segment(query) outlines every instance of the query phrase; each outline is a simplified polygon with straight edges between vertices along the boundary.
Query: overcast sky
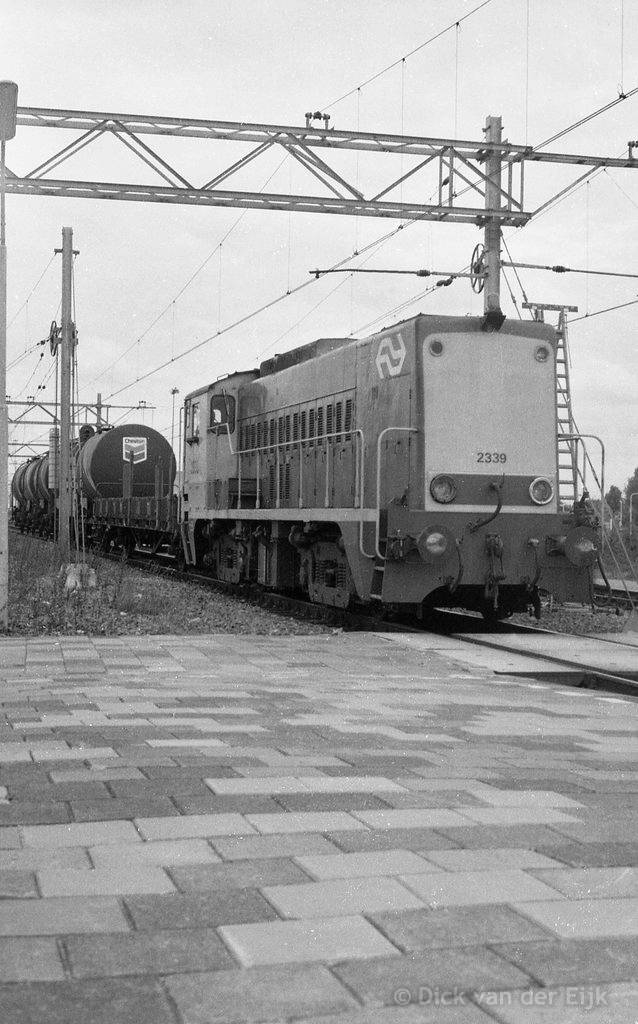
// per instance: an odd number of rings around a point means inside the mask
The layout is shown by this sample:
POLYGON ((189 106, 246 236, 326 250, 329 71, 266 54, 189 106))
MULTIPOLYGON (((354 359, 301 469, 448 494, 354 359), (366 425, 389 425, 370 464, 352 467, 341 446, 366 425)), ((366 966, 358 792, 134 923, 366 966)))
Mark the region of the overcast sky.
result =
MULTIPOLYGON (((616 0, 495 0, 361 90, 360 84, 478 6, 478 0, 94 0, 0 0, 0 76, 19 83, 19 105, 300 125, 307 110, 327 110, 335 127, 479 140, 486 116, 502 114, 505 138, 534 146, 638 84, 638 23, 633 2, 616 0)), ((464 280, 424 296, 427 282, 406 276, 334 275, 320 280, 141 382, 134 379, 301 283, 313 268, 329 266, 398 226, 396 221, 137 203, 8 196, 7 203, 9 262, 9 362, 47 334, 51 320, 59 320, 60 260, 57 256, 25 307, 24 302, 60 242, 63 224, 74 229, 80 398, 93 401, 98 390, 117 405, 145 400, 158 408, 146 421, 169 434, 172 386, 183 394, 224 373, 258 364, 261 357, 325 336, 363 335, 417 312, 480 313, 483 305, 464 280)), ((601 171, 570 197, 522 229, 506 228, 505 237, 514 260, 638 274, 638 169, 601 171)), ((607 482, 623 486, 638 463, 636 306, 573 323, 570 334, 574 407, 580 431, 601 435, 607 448, 607 482)), ((418 223, 368 253, 367 267, 462 269, 482 235, 475 226, 418 223)), ((637 298, 638 280, 520 271, 529 299, 579 306, 578 316, 637 298)), ((556 151, 621 156, 638 133, 638 95, 549 146, 556 151)), ((82 151, 51 176, 108 181, 162 183, 115 139, 108 137, 82 151)), ((244 152, 232 144, 142 137, 192 181, 202 184, 244 152)), ((321 186, 295 161, 273 148, 224 187, 316 194, 321 186)), ((74 133, 20 127, 7 148, 7 166, 22 175, 75 137, 74 133)), ((8 371, 8 394, 53 399, 50 355, 38 350, 8 371)), ((525 209, 532 210, 581 173, 578 167, 527 165, 525 209)), ((323 153, 369 196, 379 190, 397 168, 375 160, 323 153)), ((404 198, 428 202, 435 179, 425 176, 405 187, 404 198)), ((504 284, 503 307, 508 316, 517 314, 504 284)), ((517 303, 523 297, 509 272, 517 303)))

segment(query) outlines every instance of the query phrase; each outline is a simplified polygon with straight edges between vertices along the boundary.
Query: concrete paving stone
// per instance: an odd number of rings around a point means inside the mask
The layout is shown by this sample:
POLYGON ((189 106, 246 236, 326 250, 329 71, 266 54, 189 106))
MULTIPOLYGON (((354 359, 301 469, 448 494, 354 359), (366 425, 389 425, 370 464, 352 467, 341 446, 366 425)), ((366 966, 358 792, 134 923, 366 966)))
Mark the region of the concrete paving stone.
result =
POLYGON ((383 810, 354 812, 354 816, 369 827, 375 829, 418 828, 443 828, 457 826, 461 827, 468 824, 467 818, 454 811, 447 809, 413 809, 397 810, 389 809, 383 810))
POLYGON ((616 899, 594 899, 568 900, 564 898, 558 901, 527 902, 513 905, 516 909, 560 937, 575 939, 591 939, 607 937, 634 936, 638 934, 638 898, 616 899))
MULTIPOLYGON (((512 993, 511 1002, 504 999, 494 1001, 495 1011, 501 1024, 575 1024, 632 1024, 638 1017, 638 985, 635 981, 623 984, 587 987, 576 986, 536 991, 533 995, 534 1001, 531 1006, 529 998, 524 1002, 522 993, 512 993)), ((485 1007, 491 1012, 489 999, 485 999, 485 1007)))
POLYGON ((147 895, 125 897, 126 907, 137 929, 149 930, 213 928, 222 925, 274 920, 277 916, 273 908, 257 890, 237 889, 229 892, 217 891, 213 893, 181 894, 163 896, 147 895))
POLYGON ((70 847, 141 842, 140 836, 130 821, 111 821, 103 822, 74 823, 59 825, 27 826, 21 830, 24 847, 70 847))
POLYGON ((36 873, 41 895, 45 897, 68 896, 97 896, 120 895, 132 893, 165 893, 174 892, 174 886, 167 875, 160 867, 153 865, 123 863, 118 867, 96 868, 88 871, 67 869, 45 868, 36 873))
POLYGON ((132 866, 143 865, 154 865, 213 864, 219 863, 221 859, 204 839, 152 841, 138 843, 89 847, 88 852, 95 868, 116 868, 124 864, 132 866))
POLYGON ((33 1024, 44 1021, 48 1024, 119 1024, 174 1024, 175 1018, 168 1002, 159 985, 151 980, 118 978, 105 980, 42 982, 31 985, 5 987, 0 1004, 0 1024, 33 1024))
POLYGON ((0 765, 31 762, 31 756, 30 752, 23 744, 7 743, 2 743, 0 746, 0 765))
POLYGON ((89 869, 91 865, 85 850, 79 848, 26 848, 11 850, 0 850, 0 872, 11 870, 17 870, 31 872, 50 867, 69 869, 89 869))
POLYGON ((26 870, 8 870, 4 869, 0 871, 0 898, 29 898, 38 896, 38 891, 36 886, 34 874, 26 870))
POLYGON ((103 800, 91 801, 72 801, 70 805, 74 820, 79 822, 115 820, 131 820, 143 814, 147 816, 174 816, 176 809, 175 804, 167 797, 149 794, 149 796, 124 800, 113 798, 108 801, 103 800))
POLYGON ((174 794, 173 799, 174 805, 182 814, 189 815, 236 813, 277 813, 281 811, 281 806, 275 799, 265 796, 214 796, 209 790, 206 794, 199 795, 183 794, 174 794))
POLYGON ((431 809, 440 808, 457 809, 458 805, 469 806, 473 805, 477 807, 482 806, 479 800, 466 793, 460 793, 456 798, 447 791, 430 792, 406 791, 405 792, 383 795, 384 803, 389 807, 396 809, 405 809, 414 808, 431 809))
POLYGON ((219 933, 226 944, 242 965, 248 967, 270 964, 295 963, 310 961, 334 961, 345 958, 398 955, 398 951, 368 922, 362 916, 341 916, 325 919, 316 916, 310 921, 277 921, 262 923, 223 926, 219 929, 219 933))
POLYGON ((597 843, 621 843, 634 842, 638 829, 635 822, 620 816, 615 820, 599 821, 591 817, 585 824, 558 824, 554 827, 568 842, 597 843))
POLYGON ((231 837, 227 838, 220 837, 210 840, 216 852, 226 861, 279 857, 294 857, 306 855, 316 855, 331 854, 339 852, 337 847, 322 835, 310 833, 291 833, 276 835, 231 837))
POLYGON ((461 949, 436 949, 397 956, 373 958, 336 964, 331 970, 366 1006, 396 1005, 398 991, 408 1003, 407 991, 410 1003, 417 1005, 423 1001, 423 994, 437 992, 453 992, 458 998, 462 993, 486 990, 490 992, 530 986, 530 980, 528 975, 491 951, 482 947, 468 947, 461 949))
POLYGON ((17 782, 10 786, 10 794, 13 799, 24 800, 39 798, 38 802, 60 802, 78 800, 89 801, 108 800, 112 799, 113 794, 108 790, 104 782, 73 782, 51 783, 39 781, 17 782))
POLYGON ((470 946, 492 945, 496 942, 508 942, 527 943, 535 940, 552 941, 552 937, 541 927, 504 905, 461 906, 436 910, 410 910, 370 914, 369 918, 396 946, 406 951, 412 951, 470 946))
POLYGON ((526 807, 504 806, 488 807, 484 808, 465 806, 458 806, 457 813, 470 820, 482 825, 554 824, 568 824, 579 820, 573 816, 544 806, 537 807, 533 806, 526 807))
POLYGON ((387 808, 387 801, 375 795, 362 793, 333 793, 303 794, 297 794, 281 795, 276 798, 277 807, 293 812, 320 812, 370 810, 387 808))
POLYGON ((173 738, 151 739, 146 741, 149 747, 174 749, 183 748, 198 750, 200 749, 204 750, 212 747, 225 747, 227 744, 220 739, 201 736, 203 737, 184 739, 173 738))
MULTIPOLYGON (((424 851, 423 856, 427 861, 448 871, 457 872, 493 871, 499 868, 512 869, 560 868, 563 863, 533 850, 521 848, 507 848, 503 849, 484 849, 424 851)), ((550 871, 545 881, 549 884, 550 871)))
POLYGON ((7 804, 0 804, 0 825, 4 826, 28 824, 55 824, 69 821, 70 816, 67 805, 63 802, 39 803, 17 800, 13 800, 7 804))
POLYGON ((476 796, 487 803, 495 806, 522 807, 532 806, 553 808, 562 807, 580 808, 584 805, 558 792, 527 789, 499 789, 495 787, 481 785, 480 788, 469 790, 476 796))
POLYGON ((125 932, 129 930, 129 925, 116 899, 105 897, 97 898, 54 898, 38 900, 0 900, 0 936, 52 935, 75 933, 80 934, 91 932, 125 932))
POLYGON ((51 746, 38 749, 32 748, 32 758, 35 763, 50 762, 55 763, 74 760, 85 761, 97 759, 104 760, 118 757, 116 751, 109 747, 81 747, 61 749, 51 746))
POLYGON ((574 867, 598 867, 635 866, 638 862, 638 842, 614 843, 572 843, 568 842, 559 846, 539 847, 538 851, 546 856, 574 867))
POLYGON ((561 900, 561 895, 520 869, 428 874, 405 875, 399 879, 421 898, 431 907, 482 904, 496 904, 555 898, 561 900))
POLYGON ((214 929, 175 929, 155 932, 140 932, 115 936, 104 935, 98 936, 68 937, 63 941, 73 977, 80 978, 128 975, 144 975, 186 973, 197 971, 212 971, 235 967, 235 962, 214 929))
POLYGON ((169 874, 178 889, 183 892, 219 890, 225 891, 238 888, 261 888, 267 885, 283 885, 310 882, 310 876, 290 859, 281 858, 263 858, 223 864, 180 866, 170 868, 169 874))
POLYGON ((567 844, 572 841, 553 829, 542 825, 487 826, 476 825, 463 828, 441 828, 437 829, 441 836, 446 838, 455 845, 467 848, 503 848, 510 847, 538 849, 561 844, 562 840, 567 844))
POLYGON ((322 832, 363 830, 367 827, 354 816, 345 812, 290 812, 278 814, 247 814, 247 820, 259 833, 264 834, 300 832, 322 832))
POLYGON ((537 878, 569 898, 618 898, 638 896, 638 868, 620 867, 618 868, 580 868, 545 870, 535 870, 530 872, 537 878))
POLYGON ((362 792, 366 793, 383 792, 400 792, 403 788, 390 780, 382 777, 368 776, 334 777, 309 776, 285 777, 262 779, 257 778, 245 779, 205 779, 206 783, 214 793, 237 794, 272 793, 272 794, 305 792, 316 793, 345 793, 362 792))
POLYGON ((281 916, 288 918, 329 917, 360 913, 367 913, 414 908, 423 908, 423 902, 395 879, 381 876, 371 877, 350 877, 293 885, 274 885, 263 888, 263 893, 281 916))
POLYGON ((314 856, 297 856, 297 863, 316 880, 363 877, 368 876, 393 876, 433 869, 423 858, 410 851, 398 849, 389 850, 314 856))
POLYGON ((269 1021, 306 1017, 310 1014, 339 1014, 357 1008, 358 1004, 352 996, 323 965, 290 964, 285 966, 257 967, 242 971, 221 971, 217 973, 169 977, 166 985, 182 1019, 190 1024, 247 1024, 258 1020, 269 1021))
POLYGON ((529 974, 544 986, 581 985, 627 981, 635 977, 638 960, 638 937, 625 937, 621 939, 602 939, 591 941, 579 941, 564 939, 558 942, 552 940, 496 943, 491 939, 491 947, 500 955, 529 974))
POLYGON ((114 767, 94 768, 81 767, 68 769, 53 770, 48 774, 53 783, 92 781, 107 781, 119 779, 143 779, 142 773, 136 767, 114 767))
POLYGON ((12 937, 0 939, 0 984, 23 981, 27 982, 63 980, 64 976, 64 969, 55 938, 33 937, 12 937))
POLYGON ((308 1018, 297 1021, 296 1024, 490 1024, 495 1019, 488 1016, 467 998, 462 1004, 456 1006, 426 1005, 427 993, 424 998, 417 1006, 379 1008, 375 1009, 369 1007, 365 1009, 342 1014, 308 1018))
POLYGON ((190 777, 160 780, 152 780, 148 779, 113 781, 108 784, 108 795, 117 799, 130 800, 178 795, 206 796, 211 794, 202 779, 195 775, 190 777))
POLYGON ((452 840, 431 829, 421 828, 394 828, 380 831, 374 831, 338 832, 333 835, 328 832, 328 838, 336 845, 345 852, 361 852, 373 850, 404 849, 414 851, 437 849, 452 849, 458 845, 452 840))
POLYGON ((136 819, 136 826, 143 838, 149 840, 231 835, 254 834, 255 830, 241 814, 235 813, 209 814, 171 817, 145 817, 136 819))

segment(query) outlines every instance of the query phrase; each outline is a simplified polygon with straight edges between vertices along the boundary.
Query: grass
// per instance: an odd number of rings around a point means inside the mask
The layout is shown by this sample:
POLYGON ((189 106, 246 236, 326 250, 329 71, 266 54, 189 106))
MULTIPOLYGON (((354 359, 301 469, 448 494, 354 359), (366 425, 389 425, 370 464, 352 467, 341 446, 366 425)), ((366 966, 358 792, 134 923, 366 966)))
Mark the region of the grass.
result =
POLYGON ((330 627, 319 623, 298 621, 196 584, 171 579, 160 572, 141 572, 121 562, 107 561, 87 552, 86 561, 96 571, 97 587, 66 596, 64 589, 65 575, 60 575, 61 561, 55 545, 32 536, 11 533, 9 548, 9 635, 61 635, 78 634, 107 636, 153 634, 191 634, 216 632, 266 634, 300 634, 332 632, 330 627))

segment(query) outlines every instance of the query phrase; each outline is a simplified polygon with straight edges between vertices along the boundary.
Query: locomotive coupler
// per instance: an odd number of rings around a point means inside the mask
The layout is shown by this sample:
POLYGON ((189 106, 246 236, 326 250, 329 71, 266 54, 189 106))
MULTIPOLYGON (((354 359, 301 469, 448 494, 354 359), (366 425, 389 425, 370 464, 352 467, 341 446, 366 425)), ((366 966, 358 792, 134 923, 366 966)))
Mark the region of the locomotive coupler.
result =
POLYGON ((499 583, 505 580, 502 558, 503 554, 503 543, 499 534, 488 534, 485 539, 486 550, 489 556, 490 562, 490 567, 487 574, 484 593, 485 599, 491 601, 496 610, 498 603, 499 583))
POLYGON ((529 594, 535 591, 541 575, 541 570, 538 555, 539 540, 536 538, 529 538, 527 544, 532 550, 534 562, 534 574, 532 578, 526 577, 523 578, 522 582, 529 594))

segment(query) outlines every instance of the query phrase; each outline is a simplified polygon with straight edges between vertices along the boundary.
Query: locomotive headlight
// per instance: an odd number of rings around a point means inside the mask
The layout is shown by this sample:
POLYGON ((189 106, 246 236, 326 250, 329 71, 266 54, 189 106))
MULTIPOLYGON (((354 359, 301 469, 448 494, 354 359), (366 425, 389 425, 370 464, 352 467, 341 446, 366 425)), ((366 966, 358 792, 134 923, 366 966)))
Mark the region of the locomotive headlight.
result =
POLYGON ((596 560, 597 554, 597 549, 593 539, 591 530, 586 527, 577 527, 569 532, 565 539, 564 552, 567 557, 572 564, 579 568, 593 565, 596 560))
POLYGON ((546 505, 551 501, 554 495, 554 490, 550 479, 539 477, 532 481, 529 488, 529 493, 533 502, 538 505, 546 505))
POLYGON ((455 542, 453 534, 444 526, 437 524, 433 524, 422 531, 416 541, 418 551, 422 559, 426 562, 445 562, 453 553, 455 549, 455 542))
POLYGON ((430 492, 435 501, 446 505, 455 499, 457 492, 456 485, 451 477, 443 475, 439 475, 432 479, 430 486, 430 492))
POLYGON ((447 548, 447 539, 443 534, 437 531, 433 531, 426 536, 424 540, 424 545, 429 554, 435 557, 444 554, 447 548))

